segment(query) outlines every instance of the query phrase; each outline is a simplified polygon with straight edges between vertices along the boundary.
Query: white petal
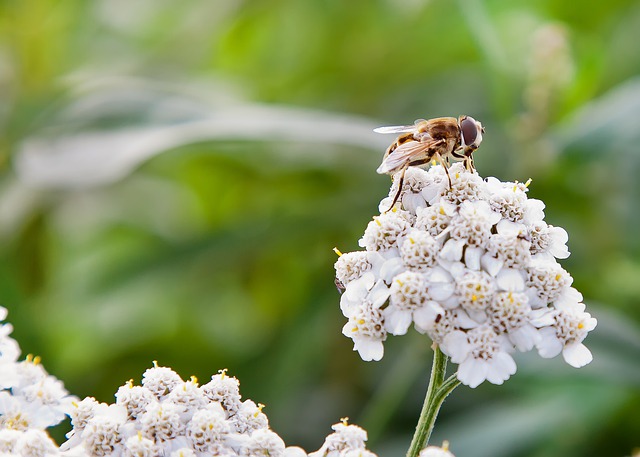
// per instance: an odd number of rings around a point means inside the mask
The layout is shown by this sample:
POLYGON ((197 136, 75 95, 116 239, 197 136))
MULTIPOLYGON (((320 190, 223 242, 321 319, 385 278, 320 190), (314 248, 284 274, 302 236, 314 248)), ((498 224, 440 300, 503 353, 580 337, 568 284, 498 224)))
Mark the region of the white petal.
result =
POLYGON ((438 263, 439 267, 445 271, 453 278, 458 278, 462 276, 466 271, 466 267, 464 263, 460 261, 452 261, 446 260, 442 258, 438 258, 438 263))
POLYGON ((564 228, 552 226, 548 226, 550 234, 551 241, 556 244, 566 244, 568 241, 568 234, 564 228))
POLYGON ((485 253, 481 258, 481 265, 484 270, 490 275, 495 277, 498 272, 499 272, 503 265, 503 261, 495 258, 488 253, 485 253))
POLYGON ((582 294, 573 287, 565 287, 562 291, 558 297, 554 302, 554 306, 558 309, 567 310, 569 309, 574 310, 581 312, 585 310, 585 305, 583 303, 579 303, 583 300, 582 294))
POLYGON ((340 298, 340 308, 342 312, 345 317, 350 317, 354 315, 357 311, 358 307, 362 304, 362 301, 350 300, 344 292, 340 298))
POLYGON ((290 446, 285 449, 283 457, 307 457, 307 454, 302 448, 294 446, 290 446))
POLYGON ((525 291, 525 293, 528 298, 528 302, 532 309, 541 308, 547 308, 547 302, 542 299, 538 296, 537 291, 534 287, 528 287, 525 291))
POLYGON ((482 256, 484 252, 484 249, 478 247, 478 248, 467 247, 465 251, 464 257, 465 259, 465 263, 468 268, 472 270, 480 270, 481 265, 480 261, 482 256))
MULTIPOLYGON (((594 330, 597 325, 597 319, 590 317, 583 321, 584 325, 584 330, 589 331, 594 330)), ((590 316, 589 313, 584 313, 586 314, 590 316)))
POLYGON ((498 192, 504 188, 502 181, 494 177, 491 176, 486 178, 485 179, 487 189, 490 194, 493 194, 498 192))
POLYGON ((544 218, 544 211, 545 204, 541 200, 533 199, 528 199, 525 205, 525 211, 523 219, 525 224, 530 225, 536 222, 542 221, 544 218))
POLYGON ((356 301, 362 301, 366 296, 368 292, 373 286, 375 282, 375 275, 371 272, 366 272, 359 278, 351 282, 347 285, 343 296, 346 296, 349 300, 356 301))
POLYGON ((570 252, 566 246, 567 245, 557 245, 551 244, 549 247, 549 253, 555 257, 556 258, 561 259, 565 259, 569 257, 570 256, 570 252))
POLYGON ((478 327, 480 323, 473 319, 464 311, 461 309, 457 311, 456 316, 455 325, 460 328, 465 329, 470 329, 478 327))
POLYGON ((405 193, 402 198, 402 203, 405 209, 415 215, 417 208, 428 206, 425 200, 421 193, 405 193))
POLYGON ((378 251, 382 257, 386 260, 392 259, 398 257, 400 257, 399 249, 398 248, 394 246, 393 248, 387 249, 383 251, 378 251))
POLYGON ((538 350, 539 355, 544 358, 552 358, 558 355, 563 350, 563 346, 561 342, 557 338, 555 329, 551 327, 546 327, 539 330, 540 338, 536 345, 538 350))
POLYGON ((430 270, 429 277, 429 282, 437 283, 448 282, 452 282, 453 278, 448 272, 448 271, 441 267, 437 266, 430 270))
POLYGON ((537 262, 545 262, 547 263, 555 261, 555 257, 549 252, 544 251, 535 254, 531 256, 532 261, 537 262))
POLYGON ((427 330, 432 328, 438 315, 443 315, 444 311, 437 303, 430 301, 420 308, 413 311, 413 319, 416 329, 424 334, 427 330))
POLYGON ((562 352, 564 360, 570 365, 576 368, 579 368, 586 365, 592 361, 593 357, 591 353, 588 348, 584 345, 580 343, 574 343, 566 345, 562 352))
POLYGON ((488 221, 489 221, 492 226, 498 224, 501 219, 502 219, 502 215, 499 213, 492 210, 491 210, 487 216, 488 221))
POLYGON ((454 294, 453 293, 450 297, 444 300, 441 300, 438 302, 443 308, 452 310, 457 308, 460 307, 460 301, 458 296, 454 294))
POLYGON ((441 193, 444 189, 446 184, 448 187, 448 182, 444 182, 447 180, 442 181, 437 183, 432 183, 424 187, 421 192, 424 199, 431 205, 433 205, 439 197, 441 193))
POLYGON ((487 321, 487 315, 484 310, 478 310, 466 309, 467 312, 469 317, 475 322, 479 324, 481 324, 487 321))
POLYGON ((526 352, 531 350, 536 344, 539 341, 540 337, 536 328, 528 324, 526 324, 521 327, 510 332, 509 337, 510 341, 514 344, 519 351, 526 352))
POLYGON ((540 309, 532 310, 529 314, 529 322, 536 327, 545 327, 550 326, 554 323, 554 319, 555 313, 553 309, 549 308, 544 308, 540 309))
POLYGON ((555 257, 560 259, 564 259, 569 257, 570 253, 566 245, 568 238, 568 234, 563 228, 559 227, 550 227, 550 238, 549 252, 555 257))
MULTIPOLYGON (((392 197, 386 197, 380 201, 378 208, 379 212, 382 214, 387 211, 391 209, 391 204, 393 200, 392 197)), ((363 247, 362 244, 361 247, 363 247)))
POLYGON ((369 293, 369 298, 374 308, 378 308, 384 304, 388 298, 390 294, 390 289, 385 285, 384 281, 380 280, 376 284, 369 293))
POLYGON ((343 335, 349 337, 349 338, 353 338, 355 325, 351 320, 345 323, 342 329, 342 331, 343 335))
POLYGON ((487 380, 493 384, 500 385, 512 375, 515 374, 517 368, 514 360, 509 354, 501 352, 502 353, 495 354, 491 362, 488 362, 489 368, 487 372, 487 380))
POLYGON ((393 278, 404 269, 402 258, 398 256, 387 259, 381 266, 380 271, 380 277, 388 284, 390 284, 393 278))
POLYGON ((454 284, 450 282, 444 282, 440 283, 429 283, 428 290, 429 297, 433 300, 438 302, 442 302, 446 300, 453 295, 455 288, 454 284))
POLYGON ((384 351, 384 347, 382 341, 366 338, 355 338, 354 341, 354 350, 357 350, 364 361, 379 361, 383 356, 384 351))
POLYGON ((508 236, 516 236, 526 232, 526 227, 524 224, 518 223, 505 219, 504 219, 497 223, 496 228, 498 234, 508 236))
POLYGON ((386 331, 394 335, 402 335, 406 334, 411 323, 412 319, 412 312, 409 310, 401 310, 394 306, 390 306, 383 311, 383 315, 385 320, 384 325, 386 331))
POLYGON ((455 363, 460 363, 467 358, 468 355, 471 348, 467 338, 466 333, 458 330, 455 330, 445 336, 442 345, 442 351, 451 357, 451 361, 455 363))
POLYGON ((497 286, 502 290, 514 292, 519 292, 524 290, 525 286, 525 282, 521 271, 511 268, 502 268, 496 277, 497 286))
POLYGON ((479 360, 469 357, 459 367, 457 374, 457 378, 464 384, 472 388, 476 387, 486 379, 489 368, 488 364, 483 360, 479 360))
POLYGON ((463 248, 465 244, 465 240, 453 239, 449 239, 444 245, 440 253, 440 255, 443 259, 451 261, 460 261, 462 257, 463 248))
POLYGON ((387 260, 386 258, 377 251, 367 251, 367 259, 371 265, 371 271, 375 277, 379 277, 381 268, 387 260))

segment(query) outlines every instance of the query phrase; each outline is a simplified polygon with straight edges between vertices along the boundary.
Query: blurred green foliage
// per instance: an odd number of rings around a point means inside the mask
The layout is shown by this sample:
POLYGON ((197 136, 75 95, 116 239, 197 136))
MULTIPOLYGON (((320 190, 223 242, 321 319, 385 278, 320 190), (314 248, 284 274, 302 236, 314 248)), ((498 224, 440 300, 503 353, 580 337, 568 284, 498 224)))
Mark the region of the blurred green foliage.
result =
POLYGON ((72 393, 111 402, 116 388, 131 377, 138 381, 153 359, 203 381, 225 366, 241 380, 243 395, 266 404, 272 427, 290 443, 316 450, 332 424, 345 415, 369 429, 373 450, 384 456, 403 455, 418 417, 430 364, 427 340, 415 334, 386 342, 386 357, 379 363, 363 363, 340 332, 343 324, 333 283, 333 246, 352 251, 390 182, 374 171, 388 140, 369 132, 376 125, 410 123, 413 119, 469 113, 484 123, 488 132, 475 160, 480 173, 509 180, 533 178, 530 196, 546 201, 546 221, 567 228, 572 256, 563 262, 600 324, 587 342, 596 360, 577 372, 558 360, 520 357, 518 374, 502 387, 459 388, 444 406, 434 440, 449 439, 457 456, 563 457, 624 456, 640 445, 640 179, 640 52, 640 3, 630 0, 595 2, 443 0, 254 0, 96 0, 2 0, 0 10, 0 295, 24 352, 41 354, 47 370, 61 378, 72 393))

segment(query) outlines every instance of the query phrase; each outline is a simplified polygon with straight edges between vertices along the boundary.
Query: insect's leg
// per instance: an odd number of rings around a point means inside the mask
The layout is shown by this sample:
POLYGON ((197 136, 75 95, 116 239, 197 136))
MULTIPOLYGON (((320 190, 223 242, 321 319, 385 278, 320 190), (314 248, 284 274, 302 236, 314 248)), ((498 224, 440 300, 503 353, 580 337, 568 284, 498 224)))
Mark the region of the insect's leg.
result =
POLYGON ((470 156, 466 156, 464 160, 465 169, 470 172, 474 171, 473 170, 472 160, 470 156))
POLYGON ((436 153, 435 151, 434 156, 442 165, 444 169, 448 179, 450 190, 452 187, 452 183, 448 169, 447 163, 443 160, 442 156, 437 152, 436 153))
POLYGON ((401 194, 404 181, 404 178, 407 167, 404 167, 401 172, 400 179, 399 178, 398 188, 395 194, 392 202, 390 206, 385 212, 387 212, 391 210, 394 206, 398 200, 401 194))

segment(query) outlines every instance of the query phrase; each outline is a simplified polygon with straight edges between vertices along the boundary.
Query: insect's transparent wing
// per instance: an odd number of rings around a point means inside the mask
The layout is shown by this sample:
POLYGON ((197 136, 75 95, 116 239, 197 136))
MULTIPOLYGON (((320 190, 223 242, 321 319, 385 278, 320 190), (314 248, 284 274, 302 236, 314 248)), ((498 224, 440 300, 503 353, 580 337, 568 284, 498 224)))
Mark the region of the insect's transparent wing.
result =
POLYGON ((429 140, 424 142, 412 141, 407 142, 399 146, 386 157, 376 171, 380 174, 385 174, 392 173, 401 169, 409 164, 413 160, 430 148, 437 142, 430 138, 429 140))
POLYGON ((403 133, 407 133, 415 131, 415 126, 411 125, 407 126, 389 126, 381 127, 374 129, 374 132, 384 134, 389 134, 396 133, 394 134, 403 133))

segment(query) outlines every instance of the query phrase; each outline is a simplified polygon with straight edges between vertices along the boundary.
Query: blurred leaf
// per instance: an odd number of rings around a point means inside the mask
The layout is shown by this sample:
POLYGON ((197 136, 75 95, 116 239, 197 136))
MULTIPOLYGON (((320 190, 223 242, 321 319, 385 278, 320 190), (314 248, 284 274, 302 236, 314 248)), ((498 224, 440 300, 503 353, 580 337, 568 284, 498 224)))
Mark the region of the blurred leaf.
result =
MULTIPOLYGON (((15 160, 16 172, 20 179, 31 186, 43 188, 74 188, 109 183, 121 179, 149 158, 171 149, 198 142, 216 140, 232 140, 285 142, 333 144, 382 149, 390 139, 371 133, 376 123, 354 116, 340 115, 311 110, 244 103, 210 105, 197 102, 190 97, 166 96, 162 93, 145 93, 145 84, 138 84, 134 99, 130 96, 135 88, 123 81, 77 100, 58 115, 73 127, 63 124, 65 130, 73 130, 73 134, 61 134, 60 127, 48 126, 54 133, 41 138, 31 138, 24 142, 15 160), (78 128, 87 123, 95 123, 115 108, 131 116, 137 113, 145 118, 144 126, 138 128, 124 127, 77 133, 78 128)), ((324 162, 337 159, 328 154, 319 156, 308 154, 304 160, 324 162)), ((298 153, 304 153, 308 148, 298 148, 298 153)))

